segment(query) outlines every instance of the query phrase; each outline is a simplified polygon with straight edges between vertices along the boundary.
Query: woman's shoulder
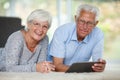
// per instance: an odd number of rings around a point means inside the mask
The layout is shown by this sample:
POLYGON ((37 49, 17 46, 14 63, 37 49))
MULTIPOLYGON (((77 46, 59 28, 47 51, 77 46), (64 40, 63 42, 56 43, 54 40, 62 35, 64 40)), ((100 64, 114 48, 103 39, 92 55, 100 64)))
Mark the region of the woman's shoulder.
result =
POLYGON ((47 35, 39 42, 42 44, 48 44, 49 40, 48 36, 47 35))
POLYGON ((20 30, 15 32, 14 32, 8 37, 11 38, 22 38, 23 36, 21 31, 20 30))
POLYGON ((5 49, 8 50, 14 51, 15 47, 17 49, 18 48, 19 49, 23 47, 24 41, 21 31, 19 30, 20 31, 13 32, 9 37, 5 45, 5 49), (11 46, 12 46, 12 47, 11 48, 11 46))
POLYGON ((23 37, 22 33, 19 29, 19 31, 14 32, 9 36, 7 41, 23 41, 24 40, 23 37))

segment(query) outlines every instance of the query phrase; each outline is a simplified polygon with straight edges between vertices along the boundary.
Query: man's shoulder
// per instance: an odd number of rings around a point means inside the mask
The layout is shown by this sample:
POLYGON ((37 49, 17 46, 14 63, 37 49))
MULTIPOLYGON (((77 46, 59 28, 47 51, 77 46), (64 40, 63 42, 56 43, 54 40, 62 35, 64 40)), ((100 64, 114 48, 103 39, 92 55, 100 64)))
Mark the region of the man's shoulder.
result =
POLYGON ((56 37, 61 39, 59 40, 63 39, 61 40, 65 41, 72 35, 74 30, 75 30, 75 24, 73 23, 66 23, 68 24, 64 24, 57 28, 55 32, 53 37, 55 38, 56 38, 56 37), (61 35, 62 37, 63 38, 60 37, 61 35))
POLYGON ((76 24, 72 23, 65 23, 67 24, 63 24, 57 28, 60 29, 67 29, 67 30, 75 27, 73 26, 76 24))
POLYGON ((98 27, 95 27, 93 30, 94 33, 99 33, 103 34, 102 30, 98 27))
POLYGON ((99 27, 95 27, 92 32, 91 35, 97 38, 99 37, 103 37, 104 35, 102 31, 99 27))
POLYGON ((60 25, 56 30, 56 32, 69 32, 73 30, 74 30, 75 26, 75 24, 73 23, 65 23, 67 24, 60 25))

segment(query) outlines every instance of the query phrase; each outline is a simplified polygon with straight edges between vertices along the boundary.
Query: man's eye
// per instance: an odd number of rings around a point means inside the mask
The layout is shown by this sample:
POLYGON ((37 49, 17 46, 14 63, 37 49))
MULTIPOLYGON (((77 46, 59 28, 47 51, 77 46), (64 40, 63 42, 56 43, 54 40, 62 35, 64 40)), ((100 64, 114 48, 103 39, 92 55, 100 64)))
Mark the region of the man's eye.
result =
POLYGON ((88 24, 94 24, 92 22, 88 22, 88 24))
POLYGON ((85 23, 85 21, 83 20, 79 20, 80 23, 85 23))
POLYGON ((44 26, 42 27, 48 29, 48 26, 44 26))

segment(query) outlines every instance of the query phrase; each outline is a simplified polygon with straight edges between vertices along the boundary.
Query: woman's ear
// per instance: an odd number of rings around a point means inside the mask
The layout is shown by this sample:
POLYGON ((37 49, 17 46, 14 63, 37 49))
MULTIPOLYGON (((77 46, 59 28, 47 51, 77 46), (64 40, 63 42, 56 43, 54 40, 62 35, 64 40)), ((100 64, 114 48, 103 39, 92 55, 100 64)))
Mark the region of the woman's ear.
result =
POLYGON ((28 22, 26 28, 27 32, 30 28, 31 26, 31 23, 28 22))
POLYGON ((28 30, 32 25, 32 23, 28 22, 27 24, 28 30))

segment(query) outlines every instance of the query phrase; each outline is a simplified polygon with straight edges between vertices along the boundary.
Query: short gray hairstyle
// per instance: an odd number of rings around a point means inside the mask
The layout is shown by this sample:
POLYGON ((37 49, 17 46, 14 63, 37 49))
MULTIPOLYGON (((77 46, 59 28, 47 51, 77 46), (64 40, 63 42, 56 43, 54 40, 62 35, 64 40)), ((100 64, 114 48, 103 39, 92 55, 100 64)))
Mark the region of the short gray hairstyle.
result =
POLYGON ((76 13, 77 19, 80 15, 80 12, 83 10, 91 12, 95 14, 96 15, 95 20, 96 21, 98 21, 100 13, 100 11, 97 7, 87 4, 81 4, 83 5, 79 5, 77 10, 76 13))
POLYGON ((49 27, 50 28, 52 20, 52 18, 51 14, 47 11, 41 9, 37 9, 35 10, 28 16, 27 21, 28 23, 36 19, 43 21, 48 21, 49 27))

